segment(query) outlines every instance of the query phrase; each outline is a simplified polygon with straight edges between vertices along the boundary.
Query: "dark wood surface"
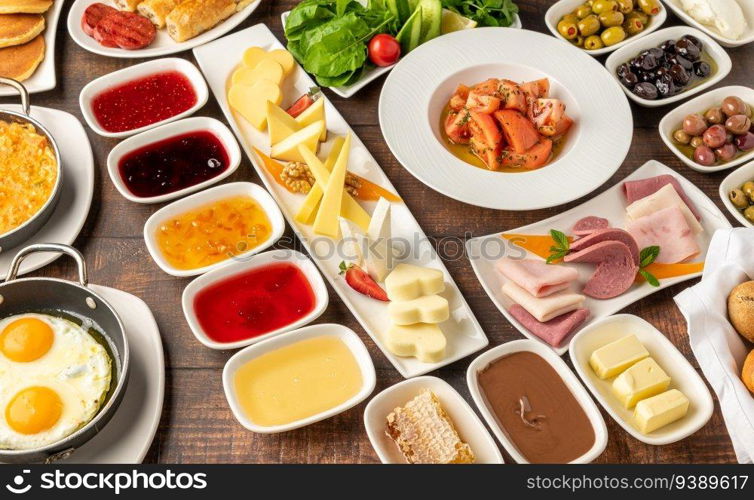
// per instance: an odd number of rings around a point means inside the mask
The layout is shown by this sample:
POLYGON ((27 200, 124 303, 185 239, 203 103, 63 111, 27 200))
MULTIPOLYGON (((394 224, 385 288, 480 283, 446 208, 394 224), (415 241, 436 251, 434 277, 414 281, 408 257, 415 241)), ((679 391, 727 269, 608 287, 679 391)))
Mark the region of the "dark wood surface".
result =
MULTIPOLYGON (((160 325, 167 365, 165 402, 161 422, 146 462, 189 463, 374 463, 378 461, 365 432, 362 419, 365 403, 323 422, 291 432, 275 435, 256 435, 242 428, 231 414, 222 391, 221 370, 232 352, 217 352, 204 347, 192 335, 181 312, 180 295, 189 280, 172 277, 161 271, 148 255, 142 236, 144 220, 160 207, 131 204, 116 191, 106 172, 105 157, 118 141, 102 138, 87 129, 96 161, 95 195, 89 218, 75 244, 87 257, 92 282, 123 289, 146 300, 160 325)), ((449 199, 429 189, 405 171, 388 150, 378 124, 377 103, 384 77, 347 100, 327 94, 377 159, 429 237, 481 235, 532 223, 577 205, 592 195, 562 207, 521 213, 482 209, 449 199)), ((597 462, 616 463, 733 463, 736 459, 717 404, 713 417, 699 432, 673 445, 653 447, 633 439, 603 411, 609 434, 608 446, 597 462)), ((69 111, 83 121, 78 103, 79 90, 92 79, 141 61, 113 59, 85 52, 69 38, 65 25, 71 0, 67 0, 59 23, 56 56, 58 87, 52 91, 32 96, 33 104, 69 111)), ((658 159, 695 183, 725 211, 716 191, 726 172, 707 175, 697 173, 684 166, 662 143, 656 129, 660 119, 671 108, 647 109, 632 105, 635 127, 632 147, 621 168, 596 194, 620 181, 647 160, 658 159)), ((491 347, 521 337, 490 301, 475 277, 466 258, 446 263, 488 336, 491 347)), ((664 332, 696 367, 688 342, 685 323, 671 298, 694 281, 660 291, 622 311, 641 316, 664 332)), ((317 322, 342 323, 356 330, 369 348, 377 371, 376 393, 403 380, 330 289, 330 307, 317 322)), ((280 14, 296 5, 297 0, 262 0, 262 5, 238 29, 265 22, 283 42, 280 14)), ((729 51, 734 63, 733 71, 720 85, 750 85, 754 78, 754 45, 729 51)), ((524 28, 547 33, 543 14, 555 0, 518 0, 524 28)), ((449 382, 470 402, 464 374, 473 355, 433 373, 449 382)), ((37 273, 50 276, 73 276, 71 262, 62 258, 37 273)), ((260 181, 247 159, 229 181, 260 181)), ((197 115, 224 119, 213 96, 197 115)), ((680 23, 671 13, 666 26, 680 23)), ((193 60, 190 51, 178 55, 193 60)))

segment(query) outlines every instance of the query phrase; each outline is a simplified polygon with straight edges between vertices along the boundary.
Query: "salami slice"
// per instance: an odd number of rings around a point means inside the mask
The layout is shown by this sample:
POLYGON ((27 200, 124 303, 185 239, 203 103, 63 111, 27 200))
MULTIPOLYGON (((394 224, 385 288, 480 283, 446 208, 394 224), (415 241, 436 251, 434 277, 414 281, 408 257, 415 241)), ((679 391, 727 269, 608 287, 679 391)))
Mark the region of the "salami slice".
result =
POLYGON ((140 15, 128 12, 119 11, 102 19, 96 26, 94 30, 95 39, 102 40, 111 41, 121 48, 128 50, 134 50, 143 48, 151 44, 156 35, 156 28, 148 19, 140 15))
POLYGON ((585 284, 583 291, 585 295, 598 299, 609 299, 620 295, 630 288, 634 282, 639 266, 635 262, 630 249, 625 243, 615 240, 606 240, 587 247, 575 253, 568 255, 570 262, 579 263, 597 263, 595 271, 585 284))
POLYGON ((595 216, 588 216, 581 219, 575 223, 572 229, 572 233, 577 236, 587 236, 598 230, 609 228, 609 220, 595 216))
POLYGON ((119 12, 116 9, 102 3, 93 3, 84 12, 81 19, 81 28, 89 36, 94 37, 94 30, 96 26, 102 19, 111 14, 119 12))

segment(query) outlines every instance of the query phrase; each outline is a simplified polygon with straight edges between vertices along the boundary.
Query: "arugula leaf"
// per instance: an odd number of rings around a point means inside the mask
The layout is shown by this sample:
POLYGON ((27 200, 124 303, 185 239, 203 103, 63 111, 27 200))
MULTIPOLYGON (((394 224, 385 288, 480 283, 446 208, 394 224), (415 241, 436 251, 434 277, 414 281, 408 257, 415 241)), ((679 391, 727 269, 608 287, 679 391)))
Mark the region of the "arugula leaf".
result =
POLYGON ((548 264, 561 259, 569 252, 570 244, 566 235, 563 232, 552 229, 554 230, 550 230, 550 234, 555 244, 550 247, 551 255, 547 257, 546 262, 548 264))
POLYGON ((659 280, 652 274, 644 269, 653 263, 660 253, 660 246, 650 246, 641 250, 639 258, 640 262, 640 268, 639 273, 651 286, 656 287, 660 286, 659 280))
POLYGON ((486 26, 507 27, 512 24, 515 16, 519 10, 516 4, 511 0, 442 0, 443 7, 460 14, 477 22, 479 26, 486 26))

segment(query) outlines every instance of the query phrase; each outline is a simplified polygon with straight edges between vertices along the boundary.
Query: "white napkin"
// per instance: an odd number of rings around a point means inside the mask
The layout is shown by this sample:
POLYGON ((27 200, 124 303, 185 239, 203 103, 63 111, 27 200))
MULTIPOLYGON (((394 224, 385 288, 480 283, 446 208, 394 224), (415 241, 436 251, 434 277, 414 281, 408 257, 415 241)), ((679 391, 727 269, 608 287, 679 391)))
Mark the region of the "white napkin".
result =
POLYGON ((744 342, 727 320, 727 298, 730 291, 739 283, 754 279, 754 229, 745 228, 719 229, 713 236, 707 255, 702 281, 698 284, 683 291, 675 297, 675 301, 686 320, 691 347, 703 372, 716 394, 720 403, 722 415, 731 438, 739 463, 752 463, 754 459, 754 397, 740 379, 743 363, 749 351, 744 342))

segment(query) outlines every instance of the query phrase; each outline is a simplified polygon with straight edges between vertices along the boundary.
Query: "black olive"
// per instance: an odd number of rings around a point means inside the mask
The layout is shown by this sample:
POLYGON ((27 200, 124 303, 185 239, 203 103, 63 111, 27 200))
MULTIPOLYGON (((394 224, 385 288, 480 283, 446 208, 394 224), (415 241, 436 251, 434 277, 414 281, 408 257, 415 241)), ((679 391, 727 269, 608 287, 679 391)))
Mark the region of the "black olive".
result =
POLYGON ((679 85, 684 86, 689 83, 690 77, 689 72, 684 69, 681 65, 677 64, 669 68, 669 73, 675 83, 679 85))
POLYGON ((629 72, 624 75, 621 79, 621 83, 628 88, 631 88, 639 82, 639 79, 635 73, 631 72, 629 72))
POLYGON ((693 63, 684 57, 677 54, 675 54, 667 58, 668 63, 672 66, 673 65, 678 64, 688 71, 691 71, 693 68, 693 63))
POLYGON ((657 78, 655 82, 655 86, 660 96, 664 98, 672 96, 676 93, 676 88, 672 78, 669 74, 665 74, 657 78))
POLYGON ((642 73, 639 75, 639 80, 642 82, 653 82, 657 79, 655 72, 651 71, 647 71, 642 73))
POLYGON ((663 59, 665 53, 662 49, 658 48, 652 48, 647 51, 655 58, 655 59, 659 61, 659 60, 663 59))
POLYGON ((665 52, 674 53, 675 49, 675 44, 677 43, 673 40, 667 40, 658 47, 665 52))
POLYGON ((641 68, 641 61, 640 57, 634 57, 629 63, 630 67, 634 69, 638 69, 641 68))
POLYGON ((688 35, 684 35, 681 39, 683 39, 687 40, 696 46, 699 50, 699 51, 703 51, 703 43, 696 37, 692 35, 686 34, 688 35))
POLYGON ((648 100, 656 100, 658 96, 658 91, 654 84, 647 82, 643 82, 635 85, 633 89, 634 94, 641 98, 648 100))
POLYGON ((702 61, 698 61, 694 63, 693 71, 695 75, 699 77, 704 78, 710 75, 711 71, 711 66, 706 62, 702 61))
POLYGON ((640 56, 641 62, 641 67, 643 70, 650 71, 654 69, 658 66, 658 60, 650 53, 645 53, 640 56))
POLYGON ((697 46, 693 43, 687 39, 680 39, 676 44, 675 48, 676 54, 681 56, 691 61, 696 61, 700 58, 701 52, 697 46))
POLYGON ((624 63, 617 67, 616 73, 619 78, 623 78, 627 73, 631 72, 631 69, 628 63, 624 63))
POLYGON ((655 70, 655 74, 657 78, 661 77, 663 75, 669 74, 669 68, 665 66, 661 66, 655 70))

